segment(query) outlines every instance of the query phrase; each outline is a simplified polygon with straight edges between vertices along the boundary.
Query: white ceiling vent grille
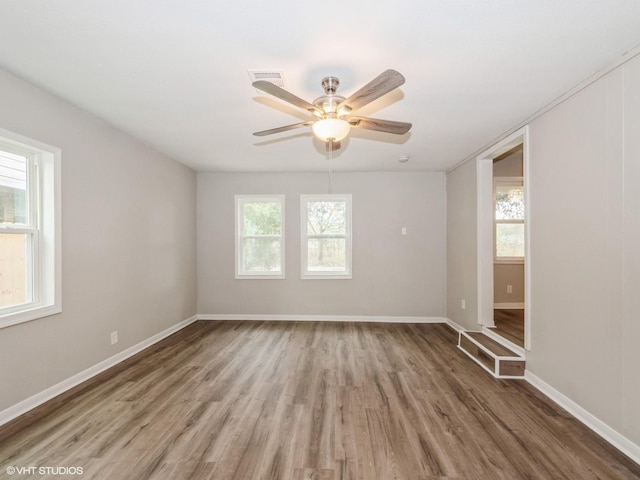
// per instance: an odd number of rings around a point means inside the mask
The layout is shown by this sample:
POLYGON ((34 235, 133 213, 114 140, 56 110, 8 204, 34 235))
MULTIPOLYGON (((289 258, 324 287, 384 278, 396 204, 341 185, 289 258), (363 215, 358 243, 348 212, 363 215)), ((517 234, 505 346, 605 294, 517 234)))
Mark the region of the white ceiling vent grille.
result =
MULTIPOLYGON (((281 88, 286 89, 284 81, 284 77, 283 72, 275 70, 247 70, 251 83, 259 80, 263 80, 272 83, 281 88)), ((266 93, 256 89, 257 93, 261 95, 267 95, 266 93)))

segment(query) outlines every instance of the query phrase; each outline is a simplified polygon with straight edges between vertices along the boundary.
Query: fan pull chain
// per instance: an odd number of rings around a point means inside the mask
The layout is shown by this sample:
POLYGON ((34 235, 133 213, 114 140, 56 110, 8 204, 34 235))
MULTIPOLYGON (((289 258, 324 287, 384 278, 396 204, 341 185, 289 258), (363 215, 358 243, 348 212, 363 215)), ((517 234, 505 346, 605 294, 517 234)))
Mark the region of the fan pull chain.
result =
POLYGON ((333 139, 329 139, 329 171, 329 194, 333 194, 333 177, 332 173, 333 145, 333 139))

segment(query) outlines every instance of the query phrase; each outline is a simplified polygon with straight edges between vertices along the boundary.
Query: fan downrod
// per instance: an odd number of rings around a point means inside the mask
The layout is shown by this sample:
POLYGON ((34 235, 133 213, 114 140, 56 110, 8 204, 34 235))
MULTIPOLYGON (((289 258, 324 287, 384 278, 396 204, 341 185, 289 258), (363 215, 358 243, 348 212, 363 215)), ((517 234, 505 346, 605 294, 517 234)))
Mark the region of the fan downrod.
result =
POLYGON ((323 77, 321 84, 324 90, 326 95, 333 95, 336 91, 340 84, 339 79, 333 76, 323 77))

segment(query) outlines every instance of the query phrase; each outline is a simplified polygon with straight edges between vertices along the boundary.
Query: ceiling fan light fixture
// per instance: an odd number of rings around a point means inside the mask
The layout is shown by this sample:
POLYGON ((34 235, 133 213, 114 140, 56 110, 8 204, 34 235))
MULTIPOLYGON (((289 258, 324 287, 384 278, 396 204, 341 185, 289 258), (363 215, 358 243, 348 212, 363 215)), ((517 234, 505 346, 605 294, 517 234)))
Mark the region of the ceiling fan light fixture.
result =
POLYGON ((345 138, 348 134, 350 130, 350 124, 345 120, 333 118, 323 119, 316 122, 312 125, 312 129, 315 136, 321 140, 326 142, 332 139, 337 142, 345 138))
POLYGON ((352 112, 365 106, 384 95, 404 84, 405 78, 397 71, 389 68, 347 98, 336 94, 339 83, 338 77, 325 77, 322 81, 322 86, 325 94, 317 98, 311 103, 268 81, 260 80, 253 82, 254 87, 301 109, 305 110, 313 116, 307 121, 253 133, 257 136, 263 136, 283 132, 305 126, 311 125, 315 136, 326 143, 330 151, 340 148, 340 141, 348 135, 351 127, 400 135, 406 134, 411 128, 411 123, 392 121, 351 115, 352 112))

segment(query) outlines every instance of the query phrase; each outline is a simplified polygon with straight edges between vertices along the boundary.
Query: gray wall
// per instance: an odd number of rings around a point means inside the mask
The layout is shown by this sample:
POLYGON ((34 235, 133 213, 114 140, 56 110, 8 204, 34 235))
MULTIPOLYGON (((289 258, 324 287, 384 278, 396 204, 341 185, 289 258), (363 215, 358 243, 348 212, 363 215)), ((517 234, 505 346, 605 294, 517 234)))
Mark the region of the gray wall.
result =
POLYGON ((524 264, 494 264, 494 304, 500 304, 511 303, 524 304, 525 297, 524 292, 524 264), (510 284, 512 288, 511 293, 507 293, 507 288, 510 284))
POLYGON ((198 173, 198 313, 203 314, 358 315, 383 316, 417 316, 444 317, 445 233, 444 173, 333 173, 333 193, 352 193, 353 201, 353 280, 300 280, 300 194, 328 193, 328 174, 256 174, 198 173), (234 275, 234 194, 266 194, 286 194, 286 280, 235 280, 234 275), (401 235, 401 227, 407 227, 407 236, 401 235))
POLYGON ((447 289, 446 293, 448 318, 467 329, 478 330, 477 265, 477 247, 476 243, 477 229, 476 195, 477 187, 477 178, 475 162, 467 162, 447 175, 447 289), (461 303, 464 299, 467 308, 462 308, 461 303))
POLYGON ((196 176, 193 171, 153 150, 83 111, 5 72, 0 69, 0 127, 62 148, 62 313, 0 330, 0 411, 70 377, 196 314, 195 215, 196 176), (119 344, 110 346, 110 333, 119 330, 119 344))
MULTIPOLYGON (((527 355, 528 370, 636 444, 640 446, 640 347, 640 321, 640 248, 640 108, 640 57, 636 57, 535 120, 530 126, 530 179, 531 303, 531 350, 527 355)), ((461 294, 467 295, 467 306, 478 299, 476 293, 469 285, 476 272, 475 232, 463 219, 475 224, 475 162, 471 160, 448 174, 448 316, 466 327, 478 327, 455 306, 461 294)))
POLYGON ((530 131, 531 225, 531 277, 532 351, 527 361, 531 371, 640 446, 640 324, 638 320, 640 309, 640 188, 640 57, 636 57, 532 123, 530 131))
POLYGON ((493 177, 523 177, 523 152, 521 146, 519 149, 511 153, 496 158, 493 163, 493 177))

